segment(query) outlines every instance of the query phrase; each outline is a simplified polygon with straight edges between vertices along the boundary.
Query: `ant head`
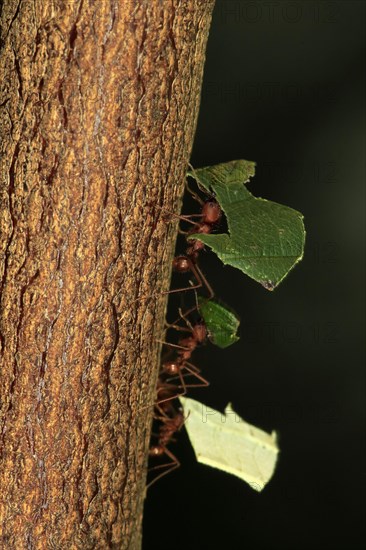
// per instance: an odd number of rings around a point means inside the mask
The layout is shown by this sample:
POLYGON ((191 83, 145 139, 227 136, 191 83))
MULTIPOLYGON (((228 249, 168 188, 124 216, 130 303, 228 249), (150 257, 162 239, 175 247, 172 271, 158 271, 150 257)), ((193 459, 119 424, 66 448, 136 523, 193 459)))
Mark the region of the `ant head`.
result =
POLYGON ((191 269, 191 263, 189 259, 185 256, 178 256, 173 259, 173 269, 178 272, 183 273, 189 272, 191 269))
POLYGON ((163 446, 157 445, 150 447, 149 454, 151 456, 160 456, 165 453, 164 452, 164 451, 162 447, 163 446))
POLYGON ((211 198, 204 203, 202 210, 202 221, 208 224, 212 224, 216 223, 220 220, 222 213, 221 208, 218 202, 213 198, 211 198))
POLYGON ((181 368, 179 364, 180 363, 178 363, 174 361, 169 361, 171 362, 167 362, 163 363, 162 367, 163 371, 164 372, 170 375, 174 375, 179 373, 181 368))

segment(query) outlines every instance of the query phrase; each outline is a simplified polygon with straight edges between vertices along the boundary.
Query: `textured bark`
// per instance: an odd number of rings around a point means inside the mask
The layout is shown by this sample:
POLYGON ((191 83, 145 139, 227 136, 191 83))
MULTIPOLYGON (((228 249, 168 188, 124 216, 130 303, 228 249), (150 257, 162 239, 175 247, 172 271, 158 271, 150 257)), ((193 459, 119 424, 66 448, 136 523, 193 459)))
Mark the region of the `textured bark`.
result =
POLYGON ((162 337, 166 297, 160 293, 168 288, 177 222, 166 223, 162 207, 178 213, 196 123, 205 49, 214 0, 72 0, 5 0, 1 16, 1 195, 0 281, 1 301, 0 334, 1 359, 0 474, 0 549, 139 549, 152 409, 145 404, 153 402, 160 350, 156 340, 162 337))

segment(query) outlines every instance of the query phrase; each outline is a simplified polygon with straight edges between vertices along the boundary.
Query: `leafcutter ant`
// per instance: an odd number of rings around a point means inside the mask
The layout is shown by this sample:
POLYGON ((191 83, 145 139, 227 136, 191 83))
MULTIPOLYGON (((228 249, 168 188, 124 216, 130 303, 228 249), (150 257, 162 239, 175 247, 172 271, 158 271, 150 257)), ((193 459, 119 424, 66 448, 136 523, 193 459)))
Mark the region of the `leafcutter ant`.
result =
POLYGON ((167 414, 155 418, 161 422, 157 438, 157 444, 150 447, 149 456, 154 457, 159 457, 166 455, 170 460, 170 462, 158 465, 149 469, 149 471, 157 470, 163 468, 166 469, 153 479, 147 486, 147 489, 158 480, 180 466, 180 463, 176 456, 166 447, 173 441, 173 437, 182 427, 185 421, 184 415, 182 411, 177 411, 172 407, 173 412, 171 417, 167 414))

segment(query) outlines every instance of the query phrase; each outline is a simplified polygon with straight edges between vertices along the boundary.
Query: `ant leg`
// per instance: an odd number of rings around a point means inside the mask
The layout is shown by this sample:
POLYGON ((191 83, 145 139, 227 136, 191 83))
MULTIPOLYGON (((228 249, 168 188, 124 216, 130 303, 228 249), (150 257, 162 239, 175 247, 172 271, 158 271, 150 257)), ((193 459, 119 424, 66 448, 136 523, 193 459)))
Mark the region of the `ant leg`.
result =
POLYGON ((188 351, 190 351, 190 348, 185 347, 177 344, 172 344, 172 343, 160 340, 155 340, 158 342, 162 344, 166 345, 170 347, 182 349, 188 351))
MULTIPOLYGON (((180 397, 181 396, 186 395, 187 391, 187 387, 191 387, 186 384, 184 379, 184 375, 182 374, 181 367, 180 367, 177 375, 170 377, 166 379, 167 387, 171 388, 173 385, 169 383, 171 380, 175 380, 179 378, 180 383, 181 385, 180 386, 176 386, 174 385, 176 389, 182 388, 184 390, 183 391, 158 401, 155 405, 156 406, 160 405, 160 404, 180 397)), ((169 415, 164 414, 165 417, 170 418, 169 415)))
POLYGON ((165 447, 164 452, 171 460, 171 462, 156 466, 149 469, 149 471, 158 470, 156 469, 166 468, 166 470, 154 478, 146 487, 146 489, 150 488, 153 484, 164 476, 176 469, 180 466, 180 462, 179 461, 176 457, 170 450, 166 448, 165 447))
POLYGON ((171 323, 165 322, 166 329, 173 329, 179 331, 187 332, 191 332, 191 330, 190 329, 186 327, 182 327, 178 325, 175 323, 169 324, 171 323))
POLYGON ((199 310, 197 298, 197 294, 195 291, 196 299, 196 306, 194 306, 189 309, 183 313, 181 308, 178 309, 180 318, 180 319, 178 318, 167 328, 174 328, 175 330, 179 330, 187 332, 187 331, 192 333, 193 331, 193 327, 190 321, 188 320, 187 315, 188 315, 194 311, 199 310), (181 319, 183 319, 186 324, 188 328, 182 327, 178 327, 180 326, 176 323, 181 319))
MULTIPOLYGON (((189 315, 191 313, 195 311, 199 311, 198 299, 197 294, 197 286, 191 286, 190 288, 194 290, 195 292, 195 297, 196 305, 191 307, 186 311, 185 311, 183 315, 180 315, 180 317, 189 315)), ((201 271, 200 272, 202 277, 205 285, 209 293, 209 296, 205 299, 208 301, 212 299, 215 295, 213 290, 203 275, 201 271)), ((176 318, 171 325, 176 325, 180 318, 176 318)))
POLYGON ((179 331, 192 333, 193 331, 193 327, 189 320, 186 317, 187 314, 192 312, 193 311, 198 308, 194 307, 189 310, 183 314, 181 308, 178 308, 179 313, 180 317, 175 322, 171 324, 166 322, 166 325, 167 329, 173 329, 179 331), (177 322, 181 319, 183 319, 187 326, 188 327, 182 327, 177 324, 177 322))
MULTIPOLYGON (((156 407, 159 412, 163 415, 165 419, 170 418, 163 410, 159 405, 166 402, 171 401, 178 398, 182 395, 185 395, 186 392, 182 392, 180 393, 176 393, 175 395, 162 399, 158 401, 155 401, 138 409, 137 410, 136 412, 152 407, 156 407)), ((178 388, 179 390, 179 386, 175 386, 178 388)), ((160 419, 157 416, 156 419, 160 419)))
MULTIPOLYGON (((174 328, 178 326, 177 324, 183 317, 188 315, 193 312, 198 310, 199 312, 199 308, 197 304, 196 306, 194 306, 185 311, 183 315, 181 315, 176 319, 174 321, 170 326, 172 328, 174 328)), ((181 327, 180 331, 181 330, 187 331, 191 332, 191 330, 184 327, 181 327)))
MULTIPOLYGON (((195 269, 192 270, 193 275, 197 278, 197 284, 191 284, 191 286, 176 289, 160 292, 153 293, 148 295, 142 296, 135 299, 130 302, 130 306, 136 302, 141 301, 151 300, 155 296, 169 295, 170 294, 192 290, 201 288, 203 285, 202 281, 195 269)), ((207 289, 208 287, 212 291, 211 287, 207 282, 205 278, 204 278, 207 289)), ((117 320, 121 322, 122 316, 117 320)))
MULTIPOLYGON (((159 405, 166 402, 171 401, 180 397, 181 396, 185 395, 187 393, 186 389, 186 385, 183 379, 183 383, 184 391, 163 399, 159 400, 158 401, 154 403, 154 406, 163 414, 165 418, 170 418, 163 410, 159 405)), ((181 386, 176 386, 177 390, 181 386)))
POLYGON ((190 363, 186 362, 182 368, 183 368, 190 374, 195 377, 202 382, 202 384, 196 385, 189 385, 189 387, 205 387, 209 386, 209 382, 202 376, 200 375, 198 370, 195 366, 190 363))
POLYGON ((183 391, 180 395, 186 395, 187 391, 187 386, 184 380, 183 374, 182 373, 182 369, 180 368, 178 372, 178 377, 180 381, 181 385, 180 387, 182 387, 183 391))
POLYGON ((198 265, 193 263, 189 258, 187 258, 189 262, 190 266, 190 270, 194 276, 198 284, 191 284, 191 286, 167 291, 166 291, 161 294, 169 294, 202 288, 204 285, 207 290, 209 295, 206 299, 211 299, 215 296, 212 288, 203 274, 198 265))
POLYGON ((189 331, 193 333, 193 329, 194 330, 192 325, 186 316, 187 314, 187 312, 183 313, 181 308, 179 308, 178 311, 181 318, 182 319, 184 320, 186 324, 189 329, 189 331))
MULTIPOLYGON (((211 299, 214 297, 214 293, 212 288, 205 277, 200 269, 197 264, 193 267, 192 272, 197 280, 197 275, 199 275, 198 279, 200 280, 201 284, 200 286, 205 286, 208 292, 209 296, 207 299, 211 299)), ((194 286, 196 287, 192 287, 192 289, 199 288, 199 286, 194 286)))
MULTIPOLYGON (((138 409, 137 410, 136 412, 152 407, 156 407, 160 414, 164 415, 163 417, 165 420, 170 417, 163 410, 159 405, 166 402, 171 401, 180 397, 186 394, 186 391, 185 391, 163 399, 158 401, 156 401, 138 409)), ((162 418, 156 417, 157 420, 162 420, 162 418)), ((179 386, 175 386, 178 388, 179 390, 179 386)))
MULTIPOLYGON (((194 265, 192 261, 188 259, 191 267, 191 271, 197 281, 197 284, 191 284, 190 286, 157 293, 155 295, 165 295, 197 289, 201 288, 205 286, 207 290, 209 295, 207 298, 208 300, 214 298, 214 293, 212 288, 205 277, 200 269, 197 264, 194 265)), ((150 300, 154 295, 154 294, 147 295, 137 298, 129 303, 132 304, 137 301, 150 300)), ((192 311, 196 309, 195 306, 192 311)), ((119 321, 122 319, 120 317, 119 321)))
MULTIPOLYGON (((186 389, 182 392, 178 392, 175 391, 180 389, 180 386, 176 386, 175 384, 169 384, 169 382, 164 383, 164 384, 157 388, 157 397, 156 395, 157 400, 149 404, 142 407, 138 408, 136 412, 155 406, 164 417, 165 419, 170 418, 163 410, 163 409, 159 407, 160 404, 165 403, 169 401, 172 401, 187 393, 186 389), (176 392, 168 397, 159 400, 159 391, 168 391, 174 391, 176 392)), ((186 388, 185 382, 183 380, 182 388, 186 388)), ((170 380, 174 378, 176 379, 178 377, 174 377, 169 379, 170 380)), ((187 348, 182 348, 185 349, 187 348)))
POLYGON ((180 289, 175 289, 163 292, 161 293, 164 294, 170 294, 192 290, 200 288, 202 288, 203 284, 201 279, 196 272, 191 269, 191 270, 193 274, 197 280, 197 284, 191 284, 191 286, 179 288, 180 289))
MULTIPOLYGON (((187 190, 200 205, 204 204, 204 202, 199 195, 190 188, 187 181, 186 182, 186 188, 187 190)), ((190 162, 188 165, 191 171, 195 174, 195 170, 190 162)), ((196 181, 198 184, 199 180, 196 175, 196 181)))
POLYGON ((192 370, 196 373, 200 373, 201 372, 199 368, 193 364, 187 361, 186 360, 184 364, 189 366, 191 370, 192 370))
POLYGON ((188 183, 186 183, 186 188, 187 190, 196 201, 202 206, 204 203, 204 202, 198 194, 189 187, 188 183))
POLYGON ((157 205, 156 204, 156 208, 158 208, 163 211, 167 212, 168 215, 172 217, 177 218, 188 223, 190 223, 193 225, 197 225, 197 222, 191 220, 191 218, 202 218, 202 214, 200 213, 188 215, 177 214, 157 205))
POLYGON ((179 215, 179 218, 183 221, 185 221, 193 225, 197 225, 197 222, 191 220, 191 218, 202 218, 202 214, 200 212, 199 214, 181 215, 179 215))
POLYGON ((170 418, 166 413, 162 407, 160 407, 160 403, 163 403, 176 398, 181 394, 176 394, 178 395, 159 401, 159 402, 154 404, 154 406, 159 413, 163 415, 166 415, 167 418, 170 418))
POLYGON ((182 235, 186 235, 185 236, 189 235, 189 232, 187 231, 181 230, 183 229, 178 228, 178 233, 182 235))
MULTIPOLYGON (((188 372, 188 376, 190 375, 201 381, 201 383, 199 384, 184 383, 185 390, 187 390, 187 388, 204 387, 205 387, 209 386, 209 382, 202 376, 199 373, 199 369, 192 364, 187 362, 182 367, 182 371, 183 369, 188 372)), ((167 379, 168 382, 175 380, 179 377, 178 375, 167 379)), ((184 376, 183 373, 182 376, 184 376)))

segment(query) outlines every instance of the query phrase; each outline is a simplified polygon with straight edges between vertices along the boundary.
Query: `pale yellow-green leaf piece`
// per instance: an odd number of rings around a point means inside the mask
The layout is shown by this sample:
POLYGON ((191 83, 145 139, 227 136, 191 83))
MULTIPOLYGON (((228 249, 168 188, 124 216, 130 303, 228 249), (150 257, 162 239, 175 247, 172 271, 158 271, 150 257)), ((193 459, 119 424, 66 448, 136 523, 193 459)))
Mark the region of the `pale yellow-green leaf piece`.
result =
POLYGON ((269 434, 262 430, 245 422, 232 408, 231 404, 227 405, 224 414, 190 398, 180 397, 186 419, 185 426, 198 462, 217 468, 238 477, 247 483, 256 491, 261 491, 272 477, 276 464, 279 450, 276 440, 276 433, 269 434))

